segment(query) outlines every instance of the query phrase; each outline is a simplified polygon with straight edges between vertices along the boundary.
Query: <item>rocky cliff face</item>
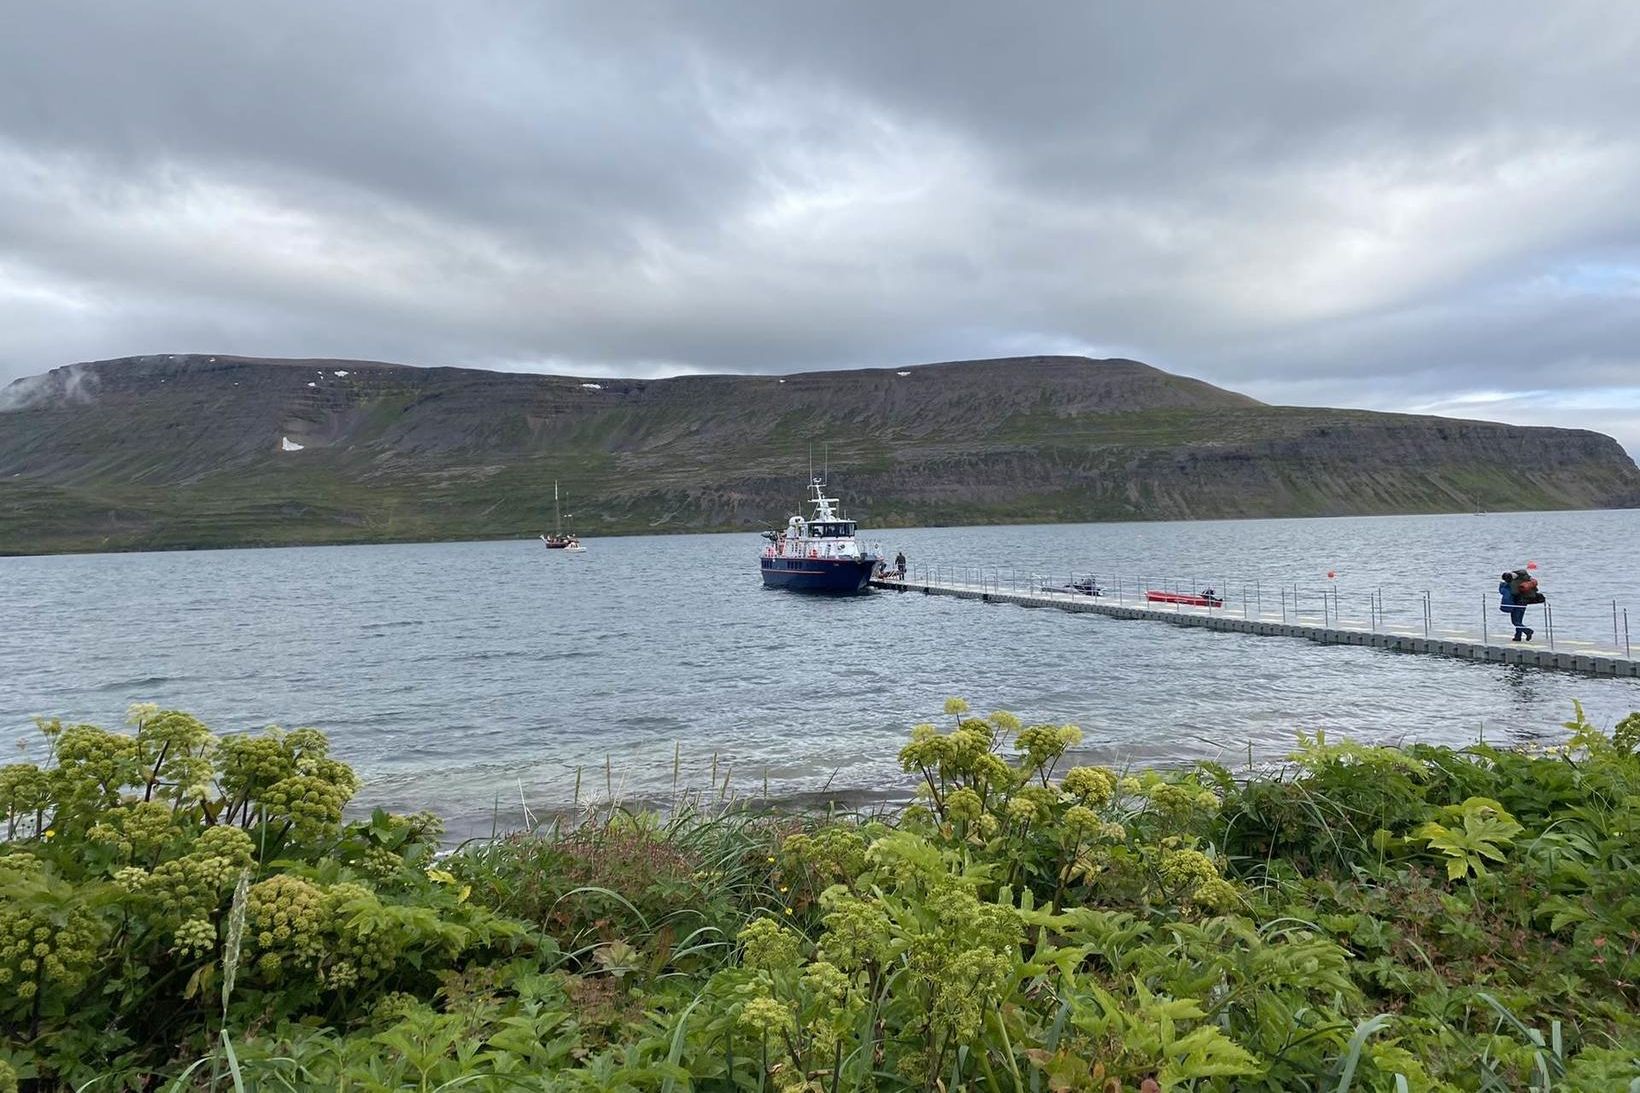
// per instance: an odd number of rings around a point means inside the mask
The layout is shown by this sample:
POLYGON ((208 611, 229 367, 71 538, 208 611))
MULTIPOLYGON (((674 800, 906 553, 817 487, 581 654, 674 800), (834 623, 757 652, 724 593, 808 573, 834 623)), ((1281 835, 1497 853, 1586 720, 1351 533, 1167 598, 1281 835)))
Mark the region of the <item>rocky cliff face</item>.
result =
POLYGON ((648 381, 587 379, 331 360, 293 361, 179 354, 72 365, 11 385, 0 401, 0 552, 522 535, 541 529, 553 478, 571 492, 586 533, 758 527, 782 520, 801 496, 810 454, 827 457, 853 513, 867 524, 1218 517, 1624 506, 1640 504, 1640 471, 1612 439, 1595 433, 1355 411, 1276 407, 1132 361, 1042 357, 784 376, 700 376, 648 381))

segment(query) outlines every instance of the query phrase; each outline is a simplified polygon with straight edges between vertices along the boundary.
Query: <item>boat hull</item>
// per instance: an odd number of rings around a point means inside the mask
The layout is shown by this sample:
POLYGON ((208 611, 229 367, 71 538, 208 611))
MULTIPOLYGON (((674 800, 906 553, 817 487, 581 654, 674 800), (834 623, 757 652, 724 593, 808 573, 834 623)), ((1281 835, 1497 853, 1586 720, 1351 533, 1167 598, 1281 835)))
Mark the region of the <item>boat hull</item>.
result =
POLYGON ((1223 606, 1223 600, 1218 598, 1210 599, 1200 595, 1176 593, 1150 590, 1145 592, 1146 599, 1151 602, 1175 604, 1215 608, 1223 606))
POLYGON ((766 556, 760 559, 763 583, 767 587, 797 592, 844 595, 861 593, 866 590, 878 560, 874 558, 813 558, 766 556))

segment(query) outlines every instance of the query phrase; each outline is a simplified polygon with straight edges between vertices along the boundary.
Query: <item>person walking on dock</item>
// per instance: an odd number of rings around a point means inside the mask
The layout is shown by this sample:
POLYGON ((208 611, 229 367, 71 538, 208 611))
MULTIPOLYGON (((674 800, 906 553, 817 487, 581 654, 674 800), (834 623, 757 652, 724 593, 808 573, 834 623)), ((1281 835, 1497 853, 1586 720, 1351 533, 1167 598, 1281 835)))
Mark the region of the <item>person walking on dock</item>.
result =
POLYGON ((895 562, 898 578, 903 581, 905 579, 907 563, 902 550, 897 552, 895 562))
POLYGON ((1499 587, 1500 603, 1499 610, 1508 614, 1514 627, 1512 642, 1531 641, 1534 631, 1524 625, 1525 604, 1518 602, 1514 590, 1516 576, 1515 572, 1506 572, 1502 574, 1499 587))

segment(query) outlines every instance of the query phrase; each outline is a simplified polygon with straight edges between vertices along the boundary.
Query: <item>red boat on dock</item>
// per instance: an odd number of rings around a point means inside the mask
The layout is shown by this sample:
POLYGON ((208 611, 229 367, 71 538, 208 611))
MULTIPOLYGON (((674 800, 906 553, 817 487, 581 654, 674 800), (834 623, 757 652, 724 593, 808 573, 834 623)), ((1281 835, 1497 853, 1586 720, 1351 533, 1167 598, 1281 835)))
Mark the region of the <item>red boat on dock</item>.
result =
POLYGON ((1148 601, 1153 602, 1205 607, 1223 607, 1223 599, 1213 594, 1213 590, 1209 589, 1199 594, 1191 594, 1152 590, 1147 590, 1144 595, 1148 601))

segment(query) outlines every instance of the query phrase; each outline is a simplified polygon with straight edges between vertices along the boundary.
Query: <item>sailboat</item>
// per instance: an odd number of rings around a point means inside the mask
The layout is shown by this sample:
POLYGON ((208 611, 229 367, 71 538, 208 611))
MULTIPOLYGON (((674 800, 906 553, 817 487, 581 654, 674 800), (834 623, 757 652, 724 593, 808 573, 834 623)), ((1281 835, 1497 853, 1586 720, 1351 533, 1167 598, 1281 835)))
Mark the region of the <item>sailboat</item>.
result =
POLYGON ((572 553, 585 552, 585 548, 574 535, 565 535, 562 530, 562 518, 558 483, 554 479, 555 532, 549 536, 544 534, 539 537, 548 550, 561 550, 572 553))

